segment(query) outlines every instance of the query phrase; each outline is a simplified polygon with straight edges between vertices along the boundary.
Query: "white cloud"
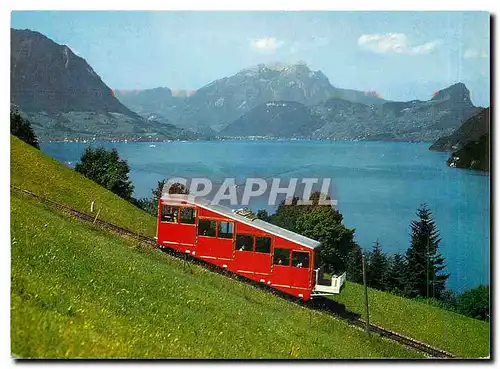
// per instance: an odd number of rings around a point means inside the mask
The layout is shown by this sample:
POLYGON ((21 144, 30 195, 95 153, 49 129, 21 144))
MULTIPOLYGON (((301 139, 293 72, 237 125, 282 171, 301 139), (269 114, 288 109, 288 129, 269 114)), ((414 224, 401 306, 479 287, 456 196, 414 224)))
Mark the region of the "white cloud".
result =
POLYGON ((284 45, 286 43, 283 41, 278 40, 274 37, 268 37, 266 38, 254 39, 250 41, 250 45, 252 49, 258 52, 273 52, 277 49, 284 45))
POLYGON ((470 48, 466 50, 464 54, 464 58, 468 59, 479 58, 487 58, 489 57, 488 53, 484 52, 480 52, 477 50, 473 48, 470 48))
POLYGON ((428 54, 436 50, 441 43, 441 40, 435 40, 417 45, 411 46, 406 35, 402 33, 388 33, 384 34, 363 34, 358 39, 358 45, 363 49, 376 53, 390 53, 414 55, 421 54, 428 54))

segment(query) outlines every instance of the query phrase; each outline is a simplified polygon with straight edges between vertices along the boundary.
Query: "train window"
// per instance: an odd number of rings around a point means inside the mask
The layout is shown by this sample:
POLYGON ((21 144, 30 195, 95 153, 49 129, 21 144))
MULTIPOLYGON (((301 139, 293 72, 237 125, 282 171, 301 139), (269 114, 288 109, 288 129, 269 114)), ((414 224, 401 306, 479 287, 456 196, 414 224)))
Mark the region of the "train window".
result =
POLYGON ((183 206, 180 210, 180 223, 187 224, 195 224, 196 212, 194 208, 184 207, 183 206))
POLYGON ((274 251, 273 264, 278 265, 290 266, 290 249, 274 248, 274 251))
POLYGON ((162 208, 161 217, 161 222, 168 222, 177 223, 178 220, 179 208, 175 206, 164 205, 162 208))
POLYGON ((292 254, 292 266, 296 267, 307 268, 309 267, 309 253, 307 252, 293 251, 292 254))
POLYGON ((203 219, 199 219, 198 224, 198 235, 211 237, 215 237, 216 235, 216 221, 212 220, 203 219))
POLYGON ((233 237, 233 230, 234 224, 230 222, 226 222, 222 221, 220 223, 219 221, 218 237, 221 238, 225 238, 232 239, 233 237))
POLYGON ((239 234, 236 235, 235 250, 242 251, 253 251, 253 238, 255 238, 251 235, 239 234))
POLYGON ((255 250, 256 252, 265 253, 270 253, 271 251, 271 238, 269 237, 256 237, 255 246, 255 250))

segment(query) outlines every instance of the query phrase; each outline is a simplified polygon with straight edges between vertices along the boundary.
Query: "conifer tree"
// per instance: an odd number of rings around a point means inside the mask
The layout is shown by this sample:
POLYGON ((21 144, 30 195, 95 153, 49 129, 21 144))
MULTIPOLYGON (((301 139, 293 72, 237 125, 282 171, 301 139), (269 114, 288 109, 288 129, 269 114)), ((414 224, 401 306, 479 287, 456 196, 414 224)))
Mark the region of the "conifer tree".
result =
POLYGON ((374 243, 372 252, 370 253, 368 270, 367 277, 367 284, 371 287, 381 290, 385 290, 387 285, 387 256, 382 252, 382 248, 380 244, 377 239, 374 243))
POLYGON ((350 251, 348 255, 347 264, 347 279, 355 283, 363 283, 362 262, 362 251, 359 245, 355 244, 350 251))
POLYGON ((406 266, 404 257, 402 254, 396 253, 389 259, 387 277, 387 290, 397 293, 403 293, 405 286, 405 278, 406 266))
POLYGON ((406 271, 405 292, 409 297, 421 296, 426 298, 433 297, 439 299, 442 293, 445 289, 445 283, 450 274, 440 274, 445 267, 444 263, 444 259, 438 252, 438 246, 441 239, 431 212, 425 203, 417 211, 418 220, 411 221, 411 245, 406 254, 406 271))

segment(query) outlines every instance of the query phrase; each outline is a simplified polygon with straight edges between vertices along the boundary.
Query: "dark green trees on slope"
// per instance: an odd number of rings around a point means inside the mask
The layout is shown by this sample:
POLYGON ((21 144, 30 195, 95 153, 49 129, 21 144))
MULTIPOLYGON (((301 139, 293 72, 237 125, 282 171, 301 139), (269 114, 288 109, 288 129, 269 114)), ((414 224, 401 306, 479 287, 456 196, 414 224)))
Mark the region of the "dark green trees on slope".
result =
POLYGON ((347 280, 357 283, 363 283, 362 259, 362 249, 356 244, 350 251, 348 255, 347 268, 347 280))
POLYGON ((40 149, 37 137, 36 137, 30 123, 27 119, 23 119, 17 111, 10 111, 10 130, 11 134, 19 138, 30 145, 38 149, 40 149))
POLYGON ((75 170, 80 173, 119 196, 127 200, 131 200, 134 187, 129 178, 130 169, 126 161, 120 159, 117 150, 114 148, 109 151, 101 147, 95 149, 87 147, 78 164, 75 166, 75 170))
MULTIPOLYGON (((418 219, 411 222, 411 244, 405 255, 397 254, 388 257, 382 250, 382 246, 378 241, 374 242, 373 250, 366 253, 367 284, 371 287, 409 297, 419 297, 440 299, 445 289, 445 283, 450 274, 442 274, 444 267, 444 258, 438 253, 438 247, 440 240, 438 231, 431 212, 424 203, 417 211, 418 219)), ((351 281, 360 282, 358 266, 349 265, 347 270, 356 271, 347 274, 351 281)), ((351 255, 349 263, 361 263, 361 256, 351 255)))
POLYGON ((377 239, 374 244, 373 249, 369 256, 368 261, 368 266, 367 279, 369 284, 374 288, 378 289, 383 290, 387 288, 387 279, 388 263, 387 256, 382 252, 382 248, 380 244, 377 239))
POLYGON ((490 298, 489 286, 479 286, 464 292, 458 296, 457 301, 457 309, 460 313, 477 319, 486 320, 490 319, 490 311, 489 307, 490 305, 489 296, 490 298))
POLYGON ((354 230, 347 229, 342 223, 343 216, 336 210, 330 206, 318 205, 309 212, 305 212, 297 218, 296 229, 298 233, 321 242, 320 257, 325 266, 325 271, 330 272, 339 273, 346 270, 347 262, 347 257, 353 245, 354 230))
POLYGON ((431 213, 427 206, 424 203, 417 211, 418 220, 411 222, 411 245, 406 254, 407 265, 406 272, 406 280, 405 293, 411 297, 418 296, 440 298, 442 293, 445 289, 445 283, 450 274, 440 274, 445 267, 444 259, 438 252, 438 247, 440 240, 438 231, 431 213))
POLYGON ((389 265, 387 272, 387 279, 386 277, 387 285, 387 290, 400 294, 403 293, 405 286, 405 280, 406 264, 404 256, 398 253, 397 253, 388 258, 389 265))
POLYGON ((490 169, 490 162, 489 157, 490 153, 489 144, 490 139, 489 134, 485 134, 476 141, 469 142, 462 148, 452 153, 447 162, 448 165, 452 167, 470 169, 478 170, 488 172, 490 169))
MULTIPOLYGON (((325 271, 338 274, 345 271, 347 267, 347 261, 349 253, 356 245, 354 241, 354 229, 347 229, 343 223, 343 217, 340 212, 329 205, 322 205, 319 203, 320 193, 316 192, 311 195, 312 205, 300 205, 297 197, 293 198, 291 205, 287 205, 283 201, 279 206, 276 212, 268 217, 264 212, 260 212, 260 217, 266 217, 271 223, 316 240, 322 243, 319 256, 325 267, 325 271)), ((327 201, 331 198, 326 197, 327 201)))

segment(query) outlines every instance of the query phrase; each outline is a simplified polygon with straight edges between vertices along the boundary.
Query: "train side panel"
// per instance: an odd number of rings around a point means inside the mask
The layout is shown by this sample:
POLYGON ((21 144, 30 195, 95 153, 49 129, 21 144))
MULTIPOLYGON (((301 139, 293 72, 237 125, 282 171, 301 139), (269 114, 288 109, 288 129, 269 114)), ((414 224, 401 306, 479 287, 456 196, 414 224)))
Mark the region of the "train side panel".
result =
POLYGON ((314 250, 301 245, 284 238, 271 234, 247 224, 201 207, 193 206, 194 220, 187 216, 189 224, 181 223, 182 214, 189 215, 187 210, 181 210, 184 206, 179 207, 177 214, 173 208, 160 204, 159 209, 157 237, 159 246, 173 248, 181 252, 185 252, 195 257, 279 290, 306 300, 310 298, 311 292, 314 285, 314 250))

